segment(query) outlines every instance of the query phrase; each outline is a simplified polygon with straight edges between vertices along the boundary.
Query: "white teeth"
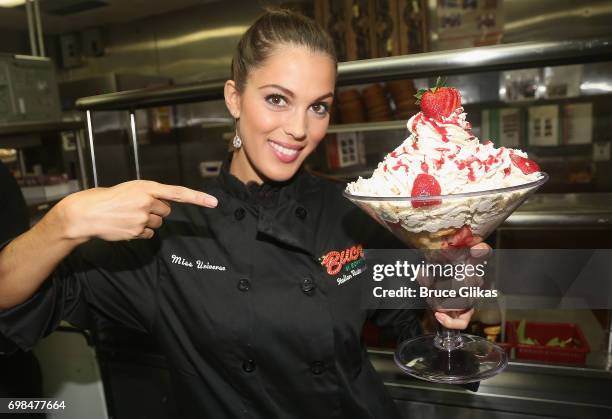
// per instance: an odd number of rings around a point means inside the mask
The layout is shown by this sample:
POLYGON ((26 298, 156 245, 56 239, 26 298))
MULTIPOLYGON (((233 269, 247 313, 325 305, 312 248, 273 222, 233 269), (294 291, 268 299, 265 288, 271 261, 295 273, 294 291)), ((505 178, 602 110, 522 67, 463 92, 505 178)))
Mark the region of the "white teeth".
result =
POLYGON ((293 156, 297 154, 299 150, 290 149, 273 142, 269 142, 274 149, 287 156, 293 156))

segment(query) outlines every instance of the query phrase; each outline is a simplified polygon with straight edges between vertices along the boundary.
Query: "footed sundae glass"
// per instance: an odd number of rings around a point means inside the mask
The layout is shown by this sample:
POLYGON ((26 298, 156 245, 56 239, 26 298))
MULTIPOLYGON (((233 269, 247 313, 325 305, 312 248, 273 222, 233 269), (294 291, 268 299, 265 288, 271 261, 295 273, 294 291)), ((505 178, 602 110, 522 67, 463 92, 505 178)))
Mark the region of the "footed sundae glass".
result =
MULTIPOLYGON (((540 177, 535 181, 521 185, 490 190, 438 196, 388 197, 354 195, 345 191, 344 195, 411 248, 419 249, 428 263, 469 263, 469 248, 484 240, 534 192, 548 180, 548 175, 540 171, 540 177)), ((437 383, 460 384, 480 381, 500 373, 507 365, 507 356, 504 350, 488 340, 438 325, 437 334, 424 335, 401 342, 395 351, 395 362, 402 371, 416 378, 437 383)), ((425 300, 432 310, 446 312, 451 317, 473 307, 477 298, 435 298, 425 300)), ((430 289, 456 289, 460 286, 481 286, 482 282, 454 278, 444 279, 433 277, 420 277, 419 284, 430 289)))

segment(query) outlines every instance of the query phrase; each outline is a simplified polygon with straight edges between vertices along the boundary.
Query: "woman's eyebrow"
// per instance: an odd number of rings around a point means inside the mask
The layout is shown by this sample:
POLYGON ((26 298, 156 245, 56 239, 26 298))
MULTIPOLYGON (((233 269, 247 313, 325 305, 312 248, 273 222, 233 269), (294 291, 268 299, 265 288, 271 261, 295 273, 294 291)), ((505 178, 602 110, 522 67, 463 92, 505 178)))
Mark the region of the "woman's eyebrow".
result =
POLYGON ((325 94, 316 99, 315 101, 320 101, 329 97, 331 98, 335 97, 334 96, 332 92, 329 92, 325 94))
POLYGON ((264 85, 259 87, 259 89, 262 89, 271 87, 276 88, 282 91, 288 96, 289 96, 293 98, 295 96, 293 92, 290 90, 282 86, 275 84, 267 84, 269 85, 264 85))
MULTIPOLYGON (((276 88, 280 90, 288 96, 292 98, 296 97, 295 96, 294 93, 290 90, 282 86, 275 84, 267 84, 269 85, 264 85, 259 87, 259 89, 269 88, 271 87, 276 88)), ((315 100, 315 101, 319 101, 329 97, 333 97, 334 96, 332 92, 329 92, 325 94, 316 99, 315 100)))

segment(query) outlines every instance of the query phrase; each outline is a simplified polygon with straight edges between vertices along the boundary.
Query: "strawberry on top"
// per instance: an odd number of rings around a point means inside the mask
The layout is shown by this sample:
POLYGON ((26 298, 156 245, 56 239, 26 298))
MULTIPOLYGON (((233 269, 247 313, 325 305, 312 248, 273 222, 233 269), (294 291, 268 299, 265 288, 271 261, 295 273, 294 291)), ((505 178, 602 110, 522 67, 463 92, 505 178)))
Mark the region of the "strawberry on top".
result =
POLYGON ((420 106, 422 113, 426 116, 442 122, 442 117, 448 118, 457 108, 461 107, 461 96, 459 92, 456 88, 445 86, 445 81, 438 76, 436 84, 433 88, 425 89, 420 89, 415 96, 417 99, 416 104, 420 106))

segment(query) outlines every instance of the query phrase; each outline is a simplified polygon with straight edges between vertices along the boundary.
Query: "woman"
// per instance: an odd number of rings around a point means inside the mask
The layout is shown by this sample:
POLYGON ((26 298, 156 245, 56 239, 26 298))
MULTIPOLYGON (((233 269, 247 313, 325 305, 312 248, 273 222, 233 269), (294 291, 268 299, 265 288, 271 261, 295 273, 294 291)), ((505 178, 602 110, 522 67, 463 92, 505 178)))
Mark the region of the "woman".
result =
MULTIPOLYGON (((359 310, 360 277, 342 282, 340 273, 321 264, 321 259, 330 252, 351 249, 357 257, 359 247, 388 246, 394 239, 341 196, 341 188, 306 173, 300 166, 326 134, 334 89, 337 65, 331 40, 313 21, 288 11, 269 11, 256 21, 240 40, 232 65, 232 79, 225 84, 226 105, 236 121, 234 151, 223 167, 220 176, 201 187, 208 193, 142 180, 75 193, 60 202, 31 230, 13 240, 0 255, 0 330, 25 350, 54 329, 61 318, 83 328, 118 323, 154 335, 168 358, 182 417, 239 418, 397 418, 394 404, 368 359, 359 334, 366 319, 394 327, 403 338, 419 333, 418 317, 413 311, 359 310)), ((456 320, 438 312, 438 320, 449 327, 464 328, 471 313, 465 313, 456 320)))

